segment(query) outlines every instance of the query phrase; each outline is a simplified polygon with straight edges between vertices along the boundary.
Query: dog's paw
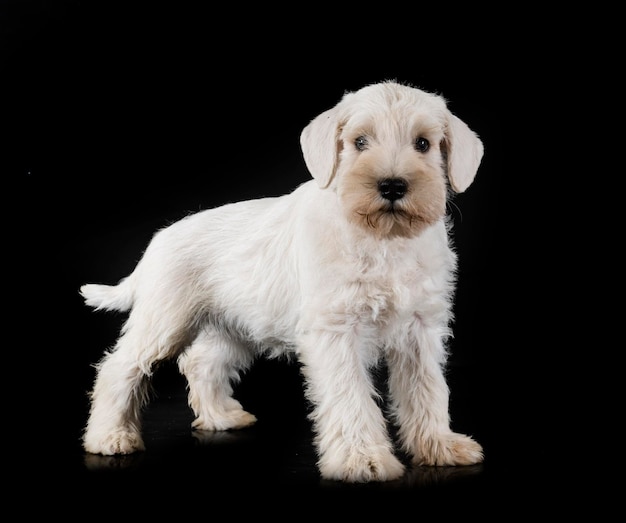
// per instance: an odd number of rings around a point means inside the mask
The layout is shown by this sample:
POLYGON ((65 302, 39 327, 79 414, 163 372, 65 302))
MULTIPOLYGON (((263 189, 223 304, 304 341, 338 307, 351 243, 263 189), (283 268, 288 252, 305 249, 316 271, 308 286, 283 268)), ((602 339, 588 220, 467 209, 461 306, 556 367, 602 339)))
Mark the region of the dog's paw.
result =
POLYGON ((420 445, 412 463, 418 465, 443 466, 472 465, 482 462, 484 457, 482 446, 470 437, 462 434, 454 433, 450 433, 440 437, 427 440, 420 445))
POLYGON ((320 473, 324 479, 342 481, 352 483, 361 483, 377 481, 390 481, 400 478, 404 473, 404 466, 390 450, 378 448, 367 452, 362 449, 351 450, 344 460, 322 458, 319 463, 320 473))
POLYGON ((145 450, 145 445, 140 435, 136 432, 132 431, 120 430, 102 437, 94 437, 87 434, 83 441, 84 450, 93 454, 99 454, 107 456, 122 454, 131 454, 135 452, 145 450))
POLYGON ((220 431, 241 429, 252 425, 258 420, 255 416, 242 409, 235 409, 224 412, 224 415, 207 417, 200 416, 193 421, 192 426, 194 429, 204 431, 220 431))

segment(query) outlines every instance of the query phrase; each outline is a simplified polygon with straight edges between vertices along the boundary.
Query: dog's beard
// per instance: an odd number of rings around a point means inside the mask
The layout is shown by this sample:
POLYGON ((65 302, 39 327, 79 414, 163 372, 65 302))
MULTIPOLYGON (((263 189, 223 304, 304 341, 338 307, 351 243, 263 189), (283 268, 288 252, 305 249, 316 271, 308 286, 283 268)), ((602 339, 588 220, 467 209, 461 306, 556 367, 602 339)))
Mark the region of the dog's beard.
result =
POLYGON ((379 205, 372 205, 368 208, 355 211, 360 218, 360 225, 364 226, 376 235, 391 237, 395 236, 408 237, 416 235, 427 224, 420 216, 407 211, 398 203, 386 202, 379 205))
POLYGON ((378 191, 376 181, 356 184, 347 184, 338 192, 350 222, 364 229, 369 233, 381 238, 403 237, 407 238, 419 235, 424 229, 440 220, 445 215, 447 190, 444 183, 437 179, 424 176, 415 181, 410 181, 407 193, 404 197, 394 201, 390 201, 382 197, 378 191))
POLYGON ((441 217, 441 213, 436 213, 430 208, 414 208, 401 202, 386 202, 376 202, 356 210, 352 216, 353 220, 373 234, 382 237, 410 237, 417 236, 423 229, 436 222, 441 217))

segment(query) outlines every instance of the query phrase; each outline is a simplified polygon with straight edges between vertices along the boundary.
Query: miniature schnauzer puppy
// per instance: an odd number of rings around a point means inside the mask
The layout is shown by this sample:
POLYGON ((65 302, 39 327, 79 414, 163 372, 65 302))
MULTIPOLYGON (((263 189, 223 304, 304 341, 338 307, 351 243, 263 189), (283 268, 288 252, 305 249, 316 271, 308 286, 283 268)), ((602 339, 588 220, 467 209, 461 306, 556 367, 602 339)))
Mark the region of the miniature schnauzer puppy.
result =
POLYGON ((333 107, 313 119, 301 132, 301 150, 312 178, 284 196, 232 203, 192 214, 157 232, 133 272, 114 286, 87 283, 79 289, 87 305, 102 310, 129 311, 118 341, 98 362, 83 443, 86 452, 105 455, 128 454, 145 449, 141 433, 141 412, 148 399, 149 380, 159 361, 175 358, 188 384, 188 402, 195 416, 192 427, 200 431, 222 431, 246 428, 257 420, 233 396, 235 384, 258 356, 293 355, 300 361, 321 478, 351 482, 387 481, 402 477, 405 467, 395 451, 401 448, 415 465, 450 466, 474 464, 483 461, 482 447, 470 437, 450 430, 449 391, 445 377, 458 260, 448 235, 451 222, 445 210, 452 193, 464 192, 473 181, 483 156, 483 143, 465 123, 449 111, 444 97, 393 81, 383 81, 348 93, 333 107), (388 371, 386 407, 383 411, 371 370, 384 362, 388 371), (397 426, 397 449, 388 431, 387 421, 397 426))

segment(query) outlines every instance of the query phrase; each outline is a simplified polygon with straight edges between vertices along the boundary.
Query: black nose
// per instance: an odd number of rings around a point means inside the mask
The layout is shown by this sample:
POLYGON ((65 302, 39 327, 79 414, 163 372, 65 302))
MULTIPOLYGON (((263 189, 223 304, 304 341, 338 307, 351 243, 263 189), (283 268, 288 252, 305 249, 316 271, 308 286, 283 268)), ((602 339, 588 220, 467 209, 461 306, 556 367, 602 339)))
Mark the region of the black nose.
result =
POLYGON ((392 202, 401 198, 407 193, 408 185, 405 180, 398 178, 386 178, 378 182, 378 189, 381 196, 386 199, 392 202))

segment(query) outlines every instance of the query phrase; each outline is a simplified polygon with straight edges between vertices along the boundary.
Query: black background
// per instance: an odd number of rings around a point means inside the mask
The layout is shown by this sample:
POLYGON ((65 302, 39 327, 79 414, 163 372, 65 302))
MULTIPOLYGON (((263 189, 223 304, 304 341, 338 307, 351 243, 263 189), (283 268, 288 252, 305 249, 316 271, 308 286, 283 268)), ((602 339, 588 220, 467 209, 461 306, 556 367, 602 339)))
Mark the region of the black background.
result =
POLYGON ((397 491, 417 505, 431 499, 450 501, 440 508, 465 507, 477 516, 494 510, 493 497, 519 502, 543 500, 541 475, 527 475, 529 467, 542 459, 540 449, 527 461, 525 452, 542 433, 528 418, 539 414, 520 397, 515 381, 525 356, 524 333, 512 316, 522 286, 513 268, 521 256, 510 243, 508 173, 504 150, 509 138, 511 120, 519 117, 523 103, 513 95, 529 82, 524 57, 505 24, 480 24, 461 15, 453 30, 441 13, 395 7, 374 12, 363 4, 349 5, 341 16, 335 6, 249 7, 150 2, 13 1, 0 4, 0 46, 2 162, 5 207, 12 209, 7 218, 7 287, 16 291, 8 326, 19 335, 7 355, 7 372, 22 383, 9 389, 5 421, 10 427, 18 464, 14 477, 16 488, 53 495, 54 510, 74 511, 77 495, 93 507, 104 498, 133 500, 133 491, 145 496, 137 512, 166 502, 158 496, 176 491, 177 503, 211 514, 224 502, 222 487, 245 498, 252 492, 275 491, 277 511, 286 505, 283 492, 326 495, 372 504, 397 491), (114 472, 85 462, 79 444, 95 363, 114 342, 124 317, 89 311, 78 294, 79 285, 89 282, 113 283, 130 273, 155 230, 191 212, 238 200, 283 194, 309 178, 299 148, 300 131, 313 117, 334 105, 344 93, 384 79, 393 79, 445 95, 450 109, 482 137, 486 153, 474 184, 450 206, 460 266, 450 377, 453 429, 473 434, 485 447, 485 464, 458 476, 415 473, 402 485, 360 486, 327 485, 316 478, 297 366, 261 361, 243 379, 238 394, 263 425, 229 444, 194 448, 184 403, 184 384, 173 368, 164 367, 154 381, 161 410, 147 412, 147 442, 154 450, 129 464, 118 461, 114 472))

